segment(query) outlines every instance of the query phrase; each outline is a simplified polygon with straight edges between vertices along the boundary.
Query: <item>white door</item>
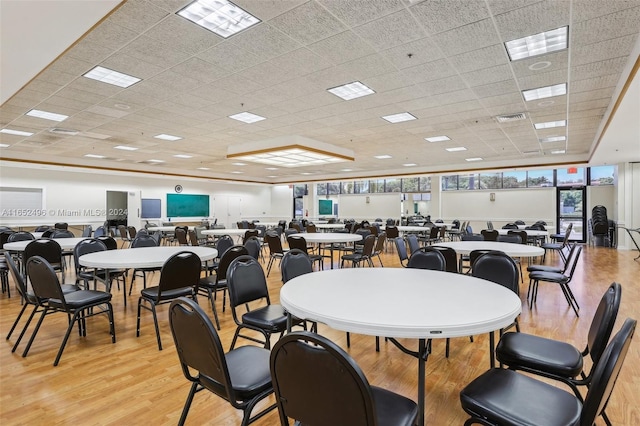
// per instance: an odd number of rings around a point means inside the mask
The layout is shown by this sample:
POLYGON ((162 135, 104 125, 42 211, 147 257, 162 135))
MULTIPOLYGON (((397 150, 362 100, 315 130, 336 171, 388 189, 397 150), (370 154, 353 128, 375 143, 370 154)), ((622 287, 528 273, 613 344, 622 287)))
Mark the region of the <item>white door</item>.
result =
POLYGON ((241 212, 241 205, 242 201, 241 197, 233 196, 219 195, 214 197, 214 216, 217 220, 217 225, 223 225, 227 228, 236 228, 237 221, 241 220, 242 215, 241 212))
POLYGON ((141 191, 128 191, 127 202, 127 220, 128 226, 134 226, 137 230, 144 226, 141 224, 141 191))

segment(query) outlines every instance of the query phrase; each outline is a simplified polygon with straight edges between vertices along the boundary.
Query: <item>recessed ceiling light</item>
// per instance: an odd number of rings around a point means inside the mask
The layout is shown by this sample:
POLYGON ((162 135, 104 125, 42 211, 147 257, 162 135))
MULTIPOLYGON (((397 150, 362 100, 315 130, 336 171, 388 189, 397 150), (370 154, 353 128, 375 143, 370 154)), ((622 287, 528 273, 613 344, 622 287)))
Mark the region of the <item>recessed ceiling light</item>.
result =
POLYGON ((134 151, 139 149, 135 147, 126 146, 118 145, 120 146, 116 146, 113 148, 117 149, 129 151, 134 151))
POLYGON ((313 173, 309 172, 303 172, 300 174, 305 175, 310 175, 313 173))
POLYGON ((193 156, 184 154, 177 154, 175 155, 174 156, 174 157, 179 158, 185 159, 192 158, 193 158, 193 156))
POLYGON ((200 167, 196 169, 200 170, 210 170, 210 168, 206 167, 200 167))
POLYGON ((181 10, 177 12, 177 14, 225 38, 237 33, 260 22, 260 20, 234 4, 226 0, 196 0, 181 10))
POLYGON ((6 148, 11 146, 7 144, 0 144, 0 148, 6 148))
POLYGON ((102 159, 106 158, 106 157, 102 155, 92 154, 85 154, 84 157, 100 159, 102 159))
POLYGON ((264 169, 269 170, 275 171, 273 170, 277 170, 280 168, 274 167, 268 167, 264 169))
POLYGON ((124 88, 126 88, 142 80, 141 79, 125 74, 106 68, 100 66, 96 66, 91 70, 83 75, 88 78, 103 82, 109 84, 124 88))
POLYGON ((33 109, 26 113, 27 116, 29 116, 60 122, 66 120, 70 116, 45 111, 33 109))
POLYGON ((381 117, 385 120, 391 123, 397 123, 407 121, 416 120, 417 118, 411 114, 407 112, 403 112, 405 113, 400 113, 381 117))
POLYGON ((558 120, 560 121, 555 121, 536 123, 534 125, 535 129, 544 129, 549 128, 562 127, 566 126, 566 120, 558 120))
POLYGON ((125 104, 119 103, 117 103, 113 106, 119 109, 125 110, 129 110, 130 108, 130 106, 125 104))
POLYGON ((239 166, 246 166, 246 163, 237 162, 233 162, 235 163, 232 163, 232 165, 239 166))
POLYGON ((229 118, 250 124, 256 122, 261 121, 266 119, 267 118, 247 112, 243 112, 233 115, 229 116, 229 118))
POLYGON ((149 159, 151 160, 147 160, 147 162, 152 163, 163 163, 166 161, 155 159, 149 159))
POLYGON ((450 148, 446 148, 446 151, 452 152, 465 151, 468 149, 464 147, 452 147, 450 148))
POLYGON ((175 141, 183 139, 182 137, 166 134, 159 134, 155 136, 154 137, 154 138, 170 141, 175 141))
POLYGON ((546 100, 548 101, 543 101, 538 103, 537 106, 541 107, 545 107, 553 105, 556 102, 552 100, 546 100))
POLYGON ((564 150, 553 150, 552 149, 551 154, 565 154, 566 151, 564 150))
POLYGON ((373 158, 380 159, 389 159, 393 157, 390 155, 378 155, 373 158))
POLYGON ((353 169, 346 168, 348 169, 343 169, 340 171, 345 172, 351 172, 353 169))
POLYGON ((231 171, 231 173, 236 174, 241 174, 245 172, 240 171, 231 171))
POLYGON ((505 45, 511 61, 527 58, 565 49, 567 48, 567 44, 568 26, 560 28, 505 42, 505 45))
POLYGON ((549 61, 539 61, 541 62, 537 62, 530 65, 528 67, 530 70, 535 71, 541 70, 549 67, 550 65, 551 67, 551 62, 549 61))
POLYGON ((1 129, 0 128, 0 133, 15 135, 20 136, 31 136, 35 133, 29 132, 16 130, 5 128, 1 129))
POLYGON ((567 137, 563 136, 549 136, 551 137, 547 137, 539 139, 540 144, 541 143, 556 142, 565 141, 567 137))
POLYGON ((251 162, 255 162, 269 165, 289 168, 305 166, 320 166, 338 162, 353 161, 354 159, 345 155, 338 154, 313 148, 308 148, 301 145, 290 145, 286 146, 270 148, 265 150, 253 151, 242 153, 236 153, 226 156, 229 158, 251 162))
POLYGON ((404 163, 406 164, 401 164, 405 167, 410 167, 417 166, 417 164, 415 163, 404 163))
POLYGON ((464 159, 469 162, 477 161, 481 161, 484 159, 480 157, 472 157, 474 158, 470 158, 464 159))
POLYGON ((424 138, 429 142, 440 142, 452 140, 450 138, 444 135, 441 136, 431 137, 424 138))
POLYGON ((534 100, 552 97, 564 95, 566 94, 567 86, 566 82, 560 84, 522 91, 525 101, 532 101, 534 100))
POLYGON ((358 81, 354 82, 328 89, 327 90, 331 93, 345 100, 350 100, 369 95, 376 92, 365 85, 358 81))
POLYGON ((266 177, 271 178, 275 178, 279 176, 275 175, 269 175, 266 177))

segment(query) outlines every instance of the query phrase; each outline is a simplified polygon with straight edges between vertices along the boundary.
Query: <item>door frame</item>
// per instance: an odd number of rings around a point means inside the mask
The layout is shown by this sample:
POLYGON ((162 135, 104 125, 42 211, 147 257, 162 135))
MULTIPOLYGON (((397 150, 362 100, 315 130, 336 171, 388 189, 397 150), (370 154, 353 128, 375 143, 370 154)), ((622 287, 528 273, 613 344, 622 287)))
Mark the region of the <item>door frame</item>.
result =
MULTIPOLYGON (((561 221, 569 219, 575 221, 582 220, 582 234, 579 240, 574 239, 571 241, 577 241, 583 244, 586 240, 587 234, 587 195, 586 186, 580 185, 582 186, 556 186, 556 231, 559 235, 561 232, 561 221), (564 215, 561 211, 561 195, 562 191, 582 191, 582 213, 581 217, 564 215)), ((574 225, 572 233, 576 233, 574 225)))

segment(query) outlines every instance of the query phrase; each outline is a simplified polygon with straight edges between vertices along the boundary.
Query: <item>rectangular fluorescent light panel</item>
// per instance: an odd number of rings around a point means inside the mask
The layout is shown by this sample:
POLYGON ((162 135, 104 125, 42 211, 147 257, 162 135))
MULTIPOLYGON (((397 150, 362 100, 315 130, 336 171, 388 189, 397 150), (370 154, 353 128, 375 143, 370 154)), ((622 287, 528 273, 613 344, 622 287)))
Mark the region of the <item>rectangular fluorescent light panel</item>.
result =
POLYGON ((137 148, 128 146, 124 146, 121 145, 113 147, 116 149, 118 149, 128 151, 134 151, 139 149, 137 148))
POLYGON ((345 100, 350 100, 369 95, 376 92, 365 85, 357 81, 329 89, 327 89, 329 92, 345 100))
POLYGON ((464 159, 469 162, 477 161, 481 161, 484 159, 480 157, 473 157, 475 158, 470 158, 464 159))
POLYGON ((153 137, 155 138, 168 141, 175 141, 183 139, 182 137, 170 135, 168 134, 160 134, 153 137))
POLYGON ((70 116, 45 111, 33 109, 26 113, 27 116, 30 116, 49 120, 59 122, 66 120, 70 116))
POLYGON ((229 116, 229 118, 250 124, 256 122, 261 121, 266 119, 267 118, 247 112, 243 112, 233 115, 229 116))
POLYGON ((351 159, 333 155, 329 152, 312 150, 308 150, 303 147, 292 148, 283 147, 257 153, 248 153, 245 155, 232 155, 232 159, 259 163, 271 166, 284 167, 288 168, 306 166, 320 166, 335 163, 348 161, 351 159))
POLYGON ((402 113, 385 116, 381 117, 385 120, 391 123, 397 123, 401 122, 414 120, 418 118, 409 113, 405 112, 406 113, 402 113))
POLYGON ((142 80, 141 79, 100 66, 96 66, 91 70, 83 75, 88 78, 103 82, 109 84, 124 88, 126 88, 142 80))
POLYGON ((389 159, 393 157, 390 155, 377 155, 379 156, 375 156, 374 158, 379 159, 389 159))
POLYGON ((553 150, 552 149, 551 154, 565 154, 566 151, 564 150, 553 150))
POLYGON ((7 148, 11 146, 7 144, 0 144, 0 148, 7 148))
POLYGON ((0 128, 0 133, 8 134, 12 135, 23 136, 31 136, 35 133, 29 132, 16 130, 5 128, 1 129, 0 128))
POLYGON ((163 160, 151 159, 146 162, 153 163, 164 163, 164 161, 163 160))
POLYGON ((210 168, 206 167, 201 167, 197 168, 197 170, 210 170, 210 168))
POLYGON ((565 136, 550 136, 552 137, 548 137, 539 139, 539 142, 544 143, 555 142, 559 142, 567 140, 565 136))
POLYGON ((179 158, 185 159, 194 158, 190 155, 182 154, 176 154, 178 155, 174 155, 174 157, 179 158))
POLYGON ((85 154, 84 157, 91 158, 102 159, 106 158, 106 157, 102 155, 90 154, 85 154))
POLYGON ((535 123, 534 126, 536 130, 542 129, 559 127, 563 127, 566 126, 566 120, 561 120, 559 121, 554 121, 539 123, 535 123))
POLYGON ((196 0, 181 10, 177 12, 177 14, 215 33, 224 38, 228 37, 254 25, 260 22, 260 20, 234 4, 226 0, 196 0))
POLYGON ((410 167, 417 166, 417 164, 415 163, 406 163, 402 165, 405 167, 410 167))
POLYGON ((529 101, 541 99, 558 96, 565 95, 566 93, 567 85, 568 84, 564 83, 539 88, 535 89, 522 91, 525 101, 529 101))
POLYGON ((446 148, 446 151, 451 152, 455 152, 464 151, 468 150, 464 147, 453 147, 449 148, 446 148))
POLYGON ((568 26, 560 28, 505 42, 505 45, 511 61, 514 61, 544 54, 565 49, 567 48, 567 44, 568 26))
POLYGON ((425 138, 425 140, 432 143, 437 142, 442 142, 451 140, 450 138, 444 135, 440 136, 432 137, 429 137, 425 138))

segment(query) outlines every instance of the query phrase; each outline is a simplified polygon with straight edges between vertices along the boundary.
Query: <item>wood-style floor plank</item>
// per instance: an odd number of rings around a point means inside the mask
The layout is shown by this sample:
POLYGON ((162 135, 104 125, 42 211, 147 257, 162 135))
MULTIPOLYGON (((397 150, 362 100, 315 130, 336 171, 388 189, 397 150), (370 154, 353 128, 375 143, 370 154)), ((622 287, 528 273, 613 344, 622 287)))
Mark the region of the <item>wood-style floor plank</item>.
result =
MULTIPOLYGON (((121 290, 114 290, 114 302, 117 343, 111 344, 106 317, 89 318, 87 337, 81 338, 73 332, 58 368, 51 366, 67 325, 64 314, 47 317, 28 356, 21 358, 24 341, 16 353, 10 353, 18 332, 4 343, 0 355, 0 424, 79 424, 108 425, 177 424, 189 387, 181 372, 168 325, 167 306, 160 307, 160 320, 164 351, 158 351, 150 312, 143 312, 141 337, 134 336, 138 286, 124 309, 121 290)), ((638 253, 604 248, 585 247, 577 269, 572 288, 581 307, 579 319, 570 309, 557 286, 541 283, 537 305, 531 310, 524 304, 520 322, 523 331, 567 341, 582 349, 593 313, 602 294, 613 280, 623 285, 622 303, 615 332, 627 317, 640 318, 640 261, 632 260, 638 253)), ((467 418, 459 403, 459 390, 488 367, 487 336, 476 336, 472 344, 467 338, 452 339, 450 358, 444 358, 444 341, 435 341, 427 364, 426 391, 426 418, 429 425, 460 425, 467 418)), ((370 382, 416 399, 417 395, 417 360, 398 351, 391 343, 381 342, 381 352, 375 353, 373 336, 352 335, 352 345, 348 351, 363 369, 370 382)), ((640 425, 640 345, 636 336, 606 412, 615 425, 640 425)), ((196 395, 186 424, 238 425, 242 415, 219 398, 204 391, 196 395)), ((20 308, 19 298, 14 290, 10 299, 4 294, 0 296, 0 334, 6 335, 20 308)), ((219 334, 227 349, 235 329, 230 312, 222 313, 219 307, 222 330, 219 334)), ((272 302, 278 303, 281 282, 277 265, 268 280, 272 302)), ((346 348, 345 334, 320 325, 319 331, 346 348)), ((382 258, 386 267, 400 267, 396 253, 390 250, 382 258)), ((278 417, 275 411, 255 424, 260 425, 278 425, 278 417)), ((212 315, 208 301, 200 298, 201 305, 212 315)), ((526 299, 526 276, 520 298, 526 299)), ((559 263, 558 257, 552 257, 547 263, 559 263)), ((415 342, 404 340, 407 345, 417 346, 415 342)), ((393 292, 393 283, 389 283, 389 291, 393 292)), ((600 418, 596 424, 605 424, 600 418)))

